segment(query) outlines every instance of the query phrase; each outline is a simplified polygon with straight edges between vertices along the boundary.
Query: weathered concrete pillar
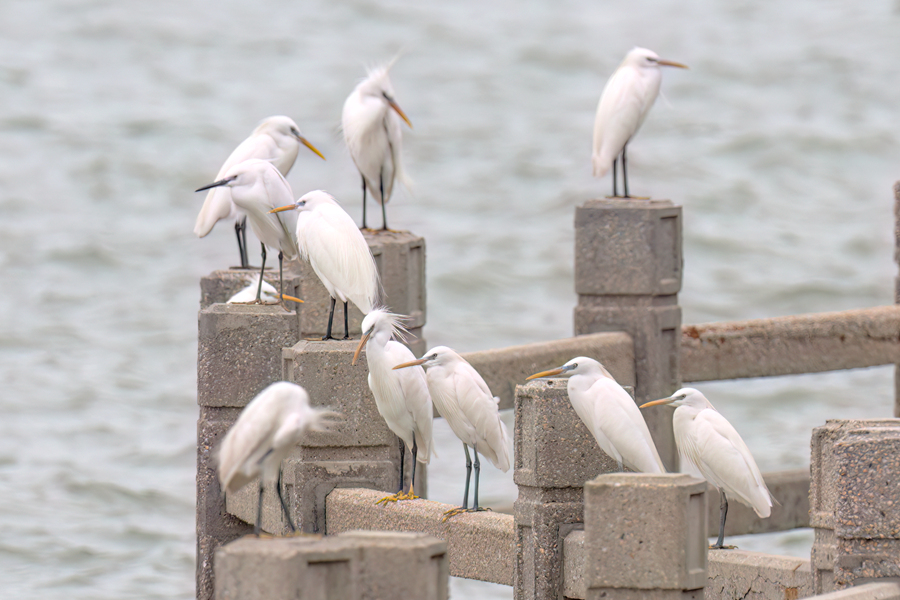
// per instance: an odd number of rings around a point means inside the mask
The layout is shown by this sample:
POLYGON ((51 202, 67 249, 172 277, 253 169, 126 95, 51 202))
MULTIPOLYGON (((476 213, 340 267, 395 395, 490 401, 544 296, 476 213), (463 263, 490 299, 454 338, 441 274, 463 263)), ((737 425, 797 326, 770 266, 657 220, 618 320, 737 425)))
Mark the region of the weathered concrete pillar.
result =
POLYGON ((703 598, 707 575, 706 482, 681 474, 654 475, 630 473, 603 474, 585 484, 585 547, 587 554, 585 573, 588 600, 601 599, 689 599, 703 598))
MULTIPOLYGON (((895 207, 894 205, 895 223, 895 246, 894 261, 900 265, 900 180, 894 184, 895 207)), ((895 386, 894 417, 900 417, 900 364, 895 365, 895 386)), ((895 303, 900 305, 900 275, 895 277, 895 303)))
MULTIPOLYGON (((636 379, 635 398, 640 403, 670 395, 680 386, 681 311, 677 297, 682 282, 682 209, 667 200, 651 200, 598 199, 587 202, 575 210, 575 288, 579 298, 574 314, 574 331, 576 335, 610 331, 624 331, 631 335, 634 341, 636 379)), ((676 470, 676 453, 672 431, 672 408, 644 414, 663 461, 669 470, 676 470)))
POLYGON ((592 435, 571 406, 566 389, 567 379, 536 380, 517 387, 515 401, 514 458, 515 462, 514 479, 519 491, 514 507, 516 534, 516 560, 514 578, 514 597, 518 600, 531 600, 539 598, 556 598, 562 590, 563 540, 574 529, 581 528, 584 521, 583 487, 585 482, 601 473, 617 471, 617 463, 600 449, 592 435))
POLYGON ((825 425, 814 429, 811 442, 810 525, 814 528, 815 536, 811 554, 814 592, 819 594, 884 577, 900 578, 900 419, 883 419, 879 420, 828 420, 825 425))
MULTIPOLYGON (((394 493, 399 487, 400 440, 389 429, 379 413, 367 384, 368 373, 364 358, 354 367, 350 362, 359 341, 303 341, 283 350, 283 379, 300 384, 306 389, 314 406, 328 407, 342 415, 342 420, 327 432, 311 432, 283 462, 283 478, 286 500, 298 528, 307 533, 325 533, 325 497, 336 487, 370 488, 394 493)), ((256 514, 256 490, 249 486, 227 498, 228 512, 252 523, 256 514)), ((263 529, 277 533, 285 531, 281 508, 275 496, 267 494, 263 500, 263 529)), ((426 482, 421 468, 417 475, 417 489, 424 494, 426 482)))
POLYGON ((218 600, 321 600, 330 599, 353 600, 399 598, 430 600, 447 600, 449 571, 446 543, 425 534, 357 531, 326 537, 295 537, 264 539, 249 536, 219 548, 215 558, 216 578, 216 596, 218 600))
POLYGON ((206 600, 212 597, 214 587, 213 576, 213 555, 219 546, 249 532, 252 528, 227 513, 212 459, 212 454, 222 436, 234 423, 243 407, 270 383, 280 380, 282 369, 281 358, 282 348, 293 345, 299 340, 299 320, 295 312, 287 312, 279 306, 235 305, 214 304, 200 311, 198 354, 198 393, 199 415, 197 431, 197 504, 196 508, 197 550, 196 582, 198 599, 206 600))

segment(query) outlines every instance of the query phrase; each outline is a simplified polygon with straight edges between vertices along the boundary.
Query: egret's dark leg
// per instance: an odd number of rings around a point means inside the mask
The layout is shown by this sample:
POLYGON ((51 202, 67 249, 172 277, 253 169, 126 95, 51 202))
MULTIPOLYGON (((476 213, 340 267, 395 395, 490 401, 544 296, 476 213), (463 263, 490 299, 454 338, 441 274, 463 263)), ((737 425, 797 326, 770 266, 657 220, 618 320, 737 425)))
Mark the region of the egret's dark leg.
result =
POLYGON ((366 230, 366 183, 364 175, 362 178, 363 206, 362 221, 362 228, 366 230))
POLYGON ((417 465, 417 443, 415 433, 413 433, 413 439, 414 441, 411 453, 412 455, 411 483, 410 488, 409 495, 412 496, 414 495, 414 489, 415 477, 417 465))
POLYGON ((349 333, 348 318, 348 302, 343 302, 344 314, 344 326, 345 334, 343 338, 341 338, 345 340, 350 339, 349 333))
POLYGON ((241 268, 249 268, 246 245, 246 216, 241 220, 236 220, 234 225, 238 244, 241 263, 241 268), (242 237, 242 232, 243 234, 243 240, 242 237))
POLYGON ((263 498, 263 492, 264 490, 262 477, 260 477, 259 487, 258 492, 258 505, 257 516, 255 525, 254 530, 254 534, 259 537, 261 530, 262 508, 263 498))
POLYGON ((265 244, 261 243, 261 248, 262 264, 256 298, 256 302, 259 303, 261 302, 261 291, 263 280, 263 276, 265 267, 266 257, 266 249, 265 244))
MULTIPOLYGON (((466 510, 468 506, 468 501, 469 487, 472 470, 472 463, 467 446, 464 442, 464 449, 466 457, 466 479, 464 495, 464 499, 461 509, 466 510)), ((477 452, 476 454, 476 461, 477 459, 477 452)))
POLYGON ((724 491, 720 491, 721 495, 720 510, 720 526, 718 540, 711 548, 714 549, 720 549, 725 548, 723 544, 724 540, 725 525, 728 507, 727 499, 724 491))
POLYGON ((627 144, 623 146, 622 157, 622 170, 624 190, 624 198, 630 198, 628 186, 627 171, 626 152, 627 148, 627 144))
POLYGON ((331 300, 330 312, 325 336, 323 336, 322 341, 327 340, 334 339, 331 334, 332 332, 332 326, 335 307, 336 299, 332 297, 331 300))
POLYGON ((475 455, 474 467, 475 471, 474 498, 473 499, 473 510, 477 511, 479 510, 478 495, 479 488, 480 468, 480 462, 478 453, 476 448, 472 448, 475 455))
POLYGON ((282 493, 282 480, 283 472, 281 468, 279 468, 279 473, 276 488, 277 494, 287 523, 292 533, 296 533, 296 528, 291 519, 290 514, 282 493))
POLYGON ((617 170, 618 160, 616 157, 613 161, 612 170, 612 185, 613 183, 612 197, 618 197, 617 190, 617 170))
POLYGON ((405 457, 406 449, 405 444, 402 439, 399 440, 400 448, 400 480, 398 493, 402 493, 404 488, 405 470, 405 457))
POLYGON ((383 178, 383 173, 380 177, 380 182, 381 202, 383 217, 383 225, 382 230, 389 230, 386 222, 386 210, 384 193, 383 178))
POLYGON ((282 306, 287 310, 284 299, 283 278, 283 251, 280 250, 278 255, 279 261, 279 278, 280 284, 279 299, 282 306))

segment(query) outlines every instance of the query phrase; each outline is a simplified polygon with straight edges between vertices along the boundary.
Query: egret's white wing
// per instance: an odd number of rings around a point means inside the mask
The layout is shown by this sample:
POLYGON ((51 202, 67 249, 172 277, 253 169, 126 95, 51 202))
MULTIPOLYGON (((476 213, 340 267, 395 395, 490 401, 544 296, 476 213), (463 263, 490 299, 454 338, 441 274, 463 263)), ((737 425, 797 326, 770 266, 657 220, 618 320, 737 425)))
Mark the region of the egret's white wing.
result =
POLYGON ((508 432, 499 415, 498 405, 499 399, 491 395, 486 384, 478 373, 467 362, 458 364, 460 368, 456 371, 454 380, 459 408, 474 431, 476 441, 473 445, 500 470, 507 472, 510 466, 510 459, 508 445, 508 432))

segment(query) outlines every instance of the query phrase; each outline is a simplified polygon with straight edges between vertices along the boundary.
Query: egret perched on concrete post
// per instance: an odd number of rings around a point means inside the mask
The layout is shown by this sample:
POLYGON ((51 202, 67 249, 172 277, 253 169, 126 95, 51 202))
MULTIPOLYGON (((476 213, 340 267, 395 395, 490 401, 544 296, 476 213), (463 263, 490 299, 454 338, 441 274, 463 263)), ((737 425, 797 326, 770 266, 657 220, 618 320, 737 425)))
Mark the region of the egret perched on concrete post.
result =
POLYGON ((568 377, 567 390, 570 401, 575 411, 594 437, 602 450, 617 462, 621 471, 623 465, 634 471, 646 473, 662 473, 666 472, 642 414, 632 398, 615 380, 605 367, 594 359, 582 356, 570 360, 561 367, 529 376, 526 380, 563 375, 568 377))
POLYGON ((291 204, 275 208, 269 212, 276 213, 297 209, 299 213, 296 225, 296 237, 301 257, 308 261, 331 296, 330 312, 326 333, 322 340, 334 339, 331 334, 336 299, 340 299, 344 306, 344 339, 349 339, 347 306, 348 300, 353 302, 364 315, 370 313, 377 302, 379 294, 379 285, 376 265, 366 240, 349 215, 342 209, 333 196, 320 189, 306 194, 291 204))
POLYGON ((402 132, 401 119, 412 129, 411 123, 394 98, 394 91, 388 75, 391 64, 370 70, 366 78, 359 83, 345 101, 342 114, 342 127, 344 138, 352 159, 362 177, 363 207, 362 228, 366 229, 366 189, 381 204, 384 230, 388 230, 385 206, 392 194, 395 179, 407 184, 401 161, 402 132))
POLYGON ((478 504, 480 468, 479 452, 504 473, 510 469, 509 437, 507 429, 499 415, 499 399, 493 396, 483 378, 467 361, 449 347, 437 346, 426 352, 423 358, 396 365, 393 369, 402 369, 422 365, 427 368, 426 379, 434 405, 458 438, 463 442, 466 459, 466 482, 462 506, 446 512, 444 520, 460 513, 486 510, 478 504), (473 464, 468 451, 470 445, 475 453, 475 477, 473 507, 468 509, 468 493, 473 464))
POLYGON ((594 126, 592 163, 594 177, 603 177, 613 167, 613 197, 618 197, 616 174, 617 159, 621 155, 625 199, 629 197, 626 158, 626 147, 641 126, 658 95, 661 82, 661 66, 689 68, 682 64, 662 59, 652 51, 637 46, 627 54, 624 60, 607 82, 598 104, 594 126))
MULTIPOLYGON (((272 116, 263 120, 249 136, 229 156, 216 176, 216 180, 223 179, 230 168, 246 160, 255 158, 270 161, 285 177, 291 169, 299 152, 300 143, 325 160, 325 156, 303 136, 295 122, 287 116, 272 116)), ((249 268, 247 255, 246 226, 246 215, 235 206, 228 190, 223 188, 216 188, 209 191, 196 221, 194 232, 200 238, 207 236, 218 221, 227 218, 234 219, 242 268, 249 268)))
POLYGON ((266 259, 266 246, 278 249, 280 292, 283 298, 283 260, 285 256, 290 260, 300 253, 290 229, 292 224, 279 215, 269 214, 272 209, 293 198, 293 194, 289 185, 277 168, 271 162, 260 159, 250 159, 234 166, 227 171, 224 178, 196 190, 197 192, 222 186, 228 186, 231 190, 232 200, 249 219, 251 227, 261 243, 262 263, 256 297, 256 302, 261 303, 262 285, 266 259))
POLYGON ((703 478, 719 489, 721 494, 719 537, 713 549, 723 549, 725 523, 728 505, 726 496, 730 496, 754 510, 758 517, 765 518, 771 515, 772 497, 766 486, 759 469, 749 449, 732 425, 718 412, 701 392, 692 388, 681 388, 670 397, 642 404, 641 408, 658 405, 671 405, 677 407, 673 415, 673 430, 679 454, 681 471, 703 478))
POLYGON ((374 396, 377 408, 391 430, 402 439, 412 456, 411 482, 408 493, 403 493, 404 461, 405 450, 401 452, 400 469, 400 492, 378 501, 382 502, 417 499, 414 492, 416 461, 428 464, 433 447, 432 428, 433 415, 432 400, 428 388, 425 371, 421 366, 400 370, 392 369, 395 365, 416 359, 411 351, 398 340, 406 331, 401 322, 401 315, 393 314, 382 308, 376 308, 365 317, 362 323, 362 337, 353 358, 352 364, 355 365, 364 346, 369 369, 368 384, 374 396))
POLYGON ((287 524, 292 532, 296 531, 282 493, 282 461, 304 437, 308 431, 326 431, 330 419, 337 417, 337 413, 323 409, 310 407, 308 395, 304 388, 293 383, 281 381, 271 384, 256 396, 244 409, 215 452, 219 480, 224 493, 235 493, 255 478, 259 476, 258 505, 255 532, 258 536, 261 529, 262 501, 264 485, 276 482, 276 490, 287 524))

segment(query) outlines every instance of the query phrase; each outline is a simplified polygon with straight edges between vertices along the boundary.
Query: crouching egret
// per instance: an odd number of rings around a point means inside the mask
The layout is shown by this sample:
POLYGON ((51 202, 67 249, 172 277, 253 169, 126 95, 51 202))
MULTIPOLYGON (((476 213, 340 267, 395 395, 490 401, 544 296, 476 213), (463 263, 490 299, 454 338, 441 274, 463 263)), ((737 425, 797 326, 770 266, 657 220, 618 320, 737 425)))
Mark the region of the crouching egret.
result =
POLYGON ((682 64, 662 59, 652 51, 637 46, 627 54, 624 60, 607 82, 599 101, 594 124, 592 164, 594 177, 603 177, 613 167, 613 197, 618 197, 616 174, 617 157, 621 154, 624 189, 624 197, 629 198, 626 159, 626 147, 641 126, 658 95, 662 76, 660 66, 689 68, 682 64))
POLYGON ((677 407, 673 416, 673 428, 682 471, 707 480, 719 489, 721 493, 719 536, 717 542, 711 548, 719 549, 723 548, 725 522, 727 513, 727 495, 752 508, 759 517, 766 518, 771 514, 772 498, 749 449, 732 425, 718 412, 701 392, 692 388, 681 388, 670 397, 646 403, 641 408, 665 404, 677 407))
POLYGON ((446 511, 444 520, 459 513, 486 510, 478 506, 478 497, 480 469, 479 452, 504 473, 510 469, 509 436, 505 425, 499 417, 499 399, 493 396, 484 380, 470 364, 449 347, 437 346, 426 352, 423 358, 396 365, 393 369, 402 369, 422 365, 427 368, 426 380, 434 405, 458 438, 463 442, 466 459, 466 483, 462 507, 446 511), (468 509, 468 494, 472 468, 472 462, 468 449, 471 445, 475 455, 475 477, 473 507, 468 509))
POLYGON ((394 99, 394 91, 388 75, 390 65, 370 69, 366 78, 359 83, 345 101, 342 113, 342 127, 344 138, 352 159, 362 177, 363 207, 362 228, 366 228, 366 190, 368 189, 374 199, 381 204, 383 217, 383 230, 387 229, 385 206, 391 196, 395 179, 406 183, 401 160, 402 130, 401 119, 411 128, 411 123, 394 99))
MULTIPOLYGON (((324 155, 303 136, 295 122, 287 116, 273 116, 264 119, 248 137, 228 157, 216 176, 216 180, 221 180, 233 166, 250 159, 260 159, 270 161, 285 177, 292 167, 298 154, 301 143, 324 160, 324 155)), ((196 221, 194 233, 201 238, 209 234, 219 220, 229 218, 234 219, 242 268, 249 268, 246 241, 246 215, 235 206, 228 189, 216 188, 209 191, 196 221)))
POLYGON ((310 407, 308 394, 302 386, 283 381, 271 384, 256 396, 243 410, 235 423, 225 436, 214 456, 223 493, 235 493, 259 475, 258 504, 255 532, 258 536, 261 528, 262 500, 264 485, 276 482, 276 491, 288 525, 292 532, 296 530, 283 497, 281 487, 281 462, 304 437, 308 431, 326 431, 331 419, 336 418, 337 414, 328 410, 310 407))
POLYGON ((266 259, 266 245, 278 249, 280 292, 283 297, 283 260, 285 256, 289 259, 296 257, 299 252, 296 242, 291 232, 291 224, 280 215, 270 214, 271 210, 293 199, 293 194, 289 185, 277 168, 268 161, 260 159, 251 159, 236 165, 227 171, 224 178, 200 188, 196 192, 223 186, 230 187, 232 200, 249 219, 251 227, 261 243, 262 264, 255 302, 261 303, 261 292, 266 259))
POLYGON ((642 414, 632 398, 615 380, 603 365, 594 359, 586 357, 577 357, 567 362, 561 367, 529 376, 526 380, 563 375, 568 376, 567 390, 570 401, 575 411, 594 437, 602 450, 617 461, 621 470, 623 464, 633 471, 648 473, 662 473, 666 472, 642 414))
POLYGON ((272 214, 297 209, 299 213, 296 225, 296 237, 301 257, 308 261, 331 296, 330 312, 326 333, 322 340, 334 339, 331 335, 336 299, 340 299, 344 306, 344 339, 349 339, 347 307, 348 300, 353 302, 364 315, 372 311, 378 299, 379 287, 377 269, 367 242, 349 215, 342 209, 333 196, 320 189, 306 194, 291 204, 272 209, 272 214))
POLYGON ((229 298, 226 302, 228 304, 245 304, 254 303, 257 290, 261 288, 261 294, 262 302, 269 304, 277 303, 281 298, 303 304, 303 300, 289 295, 281 295, 272 285, 265 281, 259 282, 259 274, 249 280, 249 284, 229 298))
POLYGON ((424 369, 420 366, 401 370, 393 370, 394 365, 413 361, 415 357, 409 349, 394 338, 400 338, 405 332, 401 322, 401 315, 393 314, 382 308, 376 308, 365 317, 362 323, 362 337, 353 358, 352 364, 355 365, 364 346, 369 369, 368 384, 374 396, 377 408, 391 430, 401 438, 411 453, 413 463, 409 493, 403 493, 404 465, 405 451, 401 453, 400 470, 400 492, 378 501, 380 502, 416 499, 414 492, 416 462, 429 463, 433 446, 432 431, 433 409, 424 369))

